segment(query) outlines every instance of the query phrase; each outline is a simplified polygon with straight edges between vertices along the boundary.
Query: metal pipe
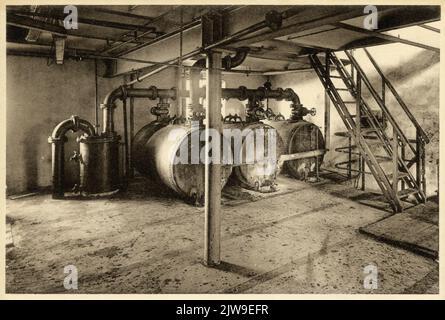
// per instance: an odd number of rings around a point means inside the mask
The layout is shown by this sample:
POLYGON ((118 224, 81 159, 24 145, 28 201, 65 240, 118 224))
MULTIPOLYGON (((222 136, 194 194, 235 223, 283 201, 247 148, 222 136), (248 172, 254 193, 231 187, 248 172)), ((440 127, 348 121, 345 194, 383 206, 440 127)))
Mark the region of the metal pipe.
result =
MULTIPOLYGON (((192 113, 201 111, 199 107, 199 86, 200 74, 202 69, 206 68, 206 59, 204 58, 195 62, 190 70, 190 90, 189 94, 191 99, 190 110, 192 113)), ((232 58, 230 55, 228 55, 222 59, 222 66, 225 70, 229 70, 238 66, 242 64, 245 60, 249 51, 249 48, 240 48, 232 58)))
MULTIPOLYGON (((142 26, 147 26, 159 20, 180 6, 176 6, 176 7, 172 9, 167 11, 162 14, 151 20, 147 23, 142 26)), ((100 53, 107 53, 113 51, 118 48, 124 45, 129 43, 129 41, 126 41, 122 43, 105 49, 100 53)), ((136 29, 132 30, 132 34, 131 36, 133 40, 139 39, 140 38, 151 32, 144 32, 141 34, 134 37, 134 33, 140 31, 140 29, 136 29)), ((122 34, 123 35, 117 38, 121 39, 129 35, 130 32, 126 32, 128 33, 122 34)))
POLYGON ((123 113, 124 134, 125 159, 124 174, 124 186, 125 188, 128 182, 129 170, 129 148, 128 129, 127 108, 127 100, 126 98, 122 100, 123 104, 123 109, 122 107, 123 113))
MULTIPOLYGON (((130 171, 129 175, 129 179, 134 177, 133 160, 133 148, 134 128, 134 98, 130 96, 130 146, 129 151, 130 149, 129 165, 130 171)), ((131 80, 133 80, 133 76, 131 76, 131 80)), ((133 88, 133 85, 131 85, 130 88, 133 88)))
POLYGON ((170 99, 175 100, 177 96, 177 88, 167 89, 159 89, 154 86, 147 88, 131 88, 127 86, 121 86, 108 93, 103 102, 101 106, 103 110, 103 133, 107 133, 110 134, 114 133, 114 114, 115 102, 119 99, 124 100, 128 97, 139 98, 147 98, 152 100, 159 99, 170 99))
POLYGON ((301 105, 300 99, 298 95, 290 88, 284 89, 280 88, 274 89, 267 89, 264 87, 260 87, 256 89, 248 89, 242 86, 238 88, 226 88, 222 90, 222 98, 227 99, 236 98, 240 100, 244 100, 248 99, 255 100, 263 100, 267 98, 280 100, 283 99, 291 102, 297 105, 301 105))
POLYGON ((96 134, 98 134, 100 125, 99 124, 99 110, 98 91, 98 72, 97 59, 94 60, 95 68, 95 124, 96 134))
POLYGON ((53 191, 52 195, 53 199, 60 199, 64 197, 64 145, 66 141, 66 134, 69 130, 76 131, 80 130, 91 136, 95 135, 95 127, 87 121, 76 116, 72 116, 72 117, 59 123, 54 129, 50 137, 48 138, 48 142, 52 144, 52 179, 53 191))

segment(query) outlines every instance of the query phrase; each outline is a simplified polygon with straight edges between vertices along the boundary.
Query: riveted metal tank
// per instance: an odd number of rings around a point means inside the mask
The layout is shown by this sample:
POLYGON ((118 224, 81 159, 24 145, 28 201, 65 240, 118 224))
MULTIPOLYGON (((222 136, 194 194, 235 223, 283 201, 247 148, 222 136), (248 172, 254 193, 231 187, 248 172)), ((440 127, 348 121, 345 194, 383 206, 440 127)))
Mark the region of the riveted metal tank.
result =
MULTIPOLYGON (((325 142, 322 134, 319 128, 313 123, 302 120, 297 121, 293 120, 265 120, 264 122, 275 128, 282 139, 284 143, 284 154, 291 154, 321 149, 325 149, 325 142)), ((313 157, 301 159, 292 160, 284 162, 284 171, 293 177, 300 180, 305 180, 307 177, 309 172, 313 172, 318 161, 318 166, 321 166, 323 159, 323 155, 317 157, 313 157)))
MULTIPOLYGON (((167 124, 154 121, 141 129, 135 136, 133 142, 133 161, 135 167, 138 172, 153 179, 155 181, 161 182, 181 196, 195 202, 197 204, 203 204, 205 191, 205 166, 199 159, 199 155, 205 144, 199 140, 199 135, 203 128, 193 128, 189 125, 183 124, 167 124), (186 154, 185 161, 178 161, 183 151, 186 154), (198 141, 198 144, 194 144, 192 149, 192 141, 198 141), (198 152, 199 153, 195 153, 195 146, 198 152), (197 135, 192 137, 193 133, 197 135)), ((221 176, 221 189, 225 185, 232 170, 231 165, 222 165, 221 176)))
POLYGON ((279 171, 278 164, 278 160, 283 151, 283 142, 281 138, 270 125, 265 124, 261 122, 246 123, 238 122, 233 123, 224 123, 224 129, 239 129, 242 133, 242 142, 238 147, 234 143, 234 139, 231 139, 233 154, 235 155, 237 151, 235 149, 237 148, 242 160, 241 165, 235 165, 233 171, 232 177, 243 187, 260 192, 271 192, 276 190, 276 177, 279 171), (259 159, 255 153, 254 162, 248 161, 247 153, 252 151, 257 152, 257 141, 262 141, 264 141, 263 153, 264 157, 259 159), (274 133, 274 142, 271 137, 270 133, 274 133), (273 148, 275 155, 269 153, 273 148), (268 146, 273 141, 274 146, 268 146), (273 130, 273 132, 268 131, 273 130))
POLYGON ((80 190, 83 194, 97 196, 118 192, 120 187, 119 160, 119 141, 120 137, 116 135, 110 136, 83 136, 78 139, 80 156, 79 155, 80 169, 80 190))

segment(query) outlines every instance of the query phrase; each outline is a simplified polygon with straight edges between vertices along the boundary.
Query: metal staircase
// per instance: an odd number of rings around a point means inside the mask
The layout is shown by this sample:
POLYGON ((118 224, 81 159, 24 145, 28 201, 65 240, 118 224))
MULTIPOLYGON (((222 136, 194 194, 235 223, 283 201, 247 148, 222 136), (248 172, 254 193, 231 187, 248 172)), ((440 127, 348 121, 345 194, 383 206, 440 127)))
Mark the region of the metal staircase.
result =
MULTIPOLYGON (((347 129, 344 135, 350 138, 355 145, 349 144, 349 153, 354 149, 361 159, 353 159, 359 162, 359 172, 363 174, 363 182, 366 165, 374 177, 383 194, 395 212, 402 212, 406 203, 416 204, 426 201, 425 160, 425 144, 429 143, 429 139, 401 98, 368 51, 364 49, 367 57, 381 78, 381 93, 376 90, 350 51, 345 51, 347 59, 340 60, 334 52, 326 52, 324 64, 316 54, 310 56, 311 63, 347 129), (395 118, 388 108, 386 101, 390 93, 395 99, 399 114, 405 114, 416 133, 415 139, 408 139, 398 123, 405 120, 395 118), (387 121, 388 126, 382 124, 377 117, 375 110, 380 110, 387 121), (365 101, 362 89, 367 90, 369 100, 365 101), (349 72, 345 65, 349 61, 351 68, 349 72), (362 119, 366 119, 367 125, 363 128, 362 119), (342 93, 348 93, 350 98, 345 98, 342 93), (371 102, 378 108, 371 109, 371 102)), ((350 156, 348 161, 352 161, 350 156)))

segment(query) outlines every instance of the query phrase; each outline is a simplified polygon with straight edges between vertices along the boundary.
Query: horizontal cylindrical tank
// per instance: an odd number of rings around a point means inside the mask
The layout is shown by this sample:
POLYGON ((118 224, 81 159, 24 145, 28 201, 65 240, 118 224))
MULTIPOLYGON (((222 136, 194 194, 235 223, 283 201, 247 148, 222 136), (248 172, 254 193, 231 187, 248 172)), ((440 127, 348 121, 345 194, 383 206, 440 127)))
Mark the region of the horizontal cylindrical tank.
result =
MULTIPOLYGON (((284 143, 284 154, 291 154, 316 150, 325 148, 325 144, 323 136, 319 128, 315 124, 302 120, 298 121, 290 120, 281 121, 273 120, 265 120, 264 122, 275 128, 282 139, 284 143)), ((305 180, 307 177, 309 172, 314 171, 317 164, 320 167, 323 160, 323 156, 319 156, 315 157, 285 161, 283 170, 296 179, 305 180)))
MULTIPOLYGON (((161 182, 180 195, 194 201, 198 204, 202 204, 204 200, 205 188, 205 165, 199 160, 199 156, 205 145, 204 141, 200 141, 192 146, 192 141, 198 141, 200 132, 203 132, 203 128, 193 128, 189 125, 160 123, 155 121, 143 127, 135 136, 133 142, 133 161, 135 167, 138 172, 153 179, 155 181, 161 182), (182 151, 186 154, 186 161, 177 161, 179 156, 183 156, 182 151)), ((232 169, 231 165, 222 165, 221 176, 221 188, 225 185, 230 175, 232 169)))
POLYGON ((232 177, 243 187, 262 192, 268 192, 275 191, 275 182, 277 174, 279 170, 278 165, 278 161, 283 149, 283 142, 281 138, 278 134, 274 134, 274 140, 271 140, 272 127, 261 122, 257 122, 245 124, 240 122, 234 123, 224 123, 224 129, 238 129, 242 131, 242 142, 239 146, 234 145, 234 140, 231 139, 233 153, 236 154, 236 147, 242 156, 243 164, 234 166, 232 177), (247 150, 257 152, 258 145, 256 143, 264 140, 262 148, 264 151, 262 160, 255 154, 253 161, 246 163, 247 157, 247 150), (248 134, 252 134, 251 139, 248 138, 248 134), (274 154, 268 153, 272 150, 274 154), (274 142, 274 145, 269 145, 274 142))
POLYGON ((80 165, 80 191, 87 195, 107 195, 118 191, 120 187, 119 162, 119 136, 82 136, 79 140, 79 146, 80 155, 79 159, 80 165))

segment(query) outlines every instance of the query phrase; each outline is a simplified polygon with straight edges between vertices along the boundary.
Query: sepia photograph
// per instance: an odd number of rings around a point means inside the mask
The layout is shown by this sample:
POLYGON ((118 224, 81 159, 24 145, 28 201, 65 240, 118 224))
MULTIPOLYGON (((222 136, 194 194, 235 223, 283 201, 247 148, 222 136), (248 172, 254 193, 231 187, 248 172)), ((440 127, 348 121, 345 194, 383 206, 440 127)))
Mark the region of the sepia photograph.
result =
MULTIPOLYGON (((224 3, 116 2, 39 4, 38 2, 2 3, 4 34, 4 108, 0 117, 3 129, 2 212, 5 229, 3 284, 5 295, 42 294, 54 296, 121 294, 143 294, 147 298, 172 294, 193 298, 196 294, 234 296, 261 294, 265 300, 274 295, 340 295, 365 296, 384 295, 440 297, 439 260, 439 107, 444 98, 440 82, 443 2, 401 2, 389 3, 329 2, 224 3)), ((267 304, 239 308, 229 305, 218 313, 228 316, 235 314, 268 315, 267 304)), ((210 315, 213 311, 180 304, 175 314, 210 315)))

